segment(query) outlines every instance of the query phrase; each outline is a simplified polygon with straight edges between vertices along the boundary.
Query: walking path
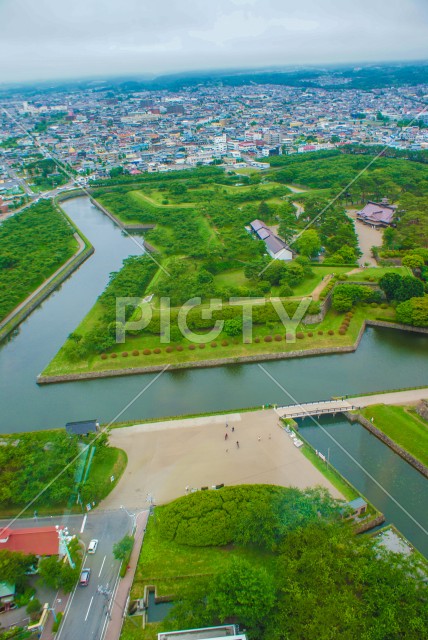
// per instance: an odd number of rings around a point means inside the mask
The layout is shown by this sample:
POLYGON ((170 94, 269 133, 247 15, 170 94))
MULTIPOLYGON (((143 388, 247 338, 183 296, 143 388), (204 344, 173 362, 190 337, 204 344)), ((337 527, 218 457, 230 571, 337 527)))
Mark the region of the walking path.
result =
POLYGON ((110 614, 111 618, 109 622, 104 636, 101 636, 101 640, 118 640, 126 613, 126 609, 130 592, 134 578, 143 541, 149 514, 149 510, 139 512, 137 519, 134 547, 128 565, 128 569, 124 578, 120 579, 116 592, 112 598, 110 610, 110 614))
POLYGON ((383 234, 382 230, 371 227, 356 219, 357 210, 349 209, 346 212, 348 216, 355 222, 355 230, 358 236, 359 245, 362 255, 359 260, 359 264, 362 266, 367 263, 371 266, 377 266, 377 264, 371 253, 371 247, 376 246, 381 246, 383 241, 383 234))
POLYGON ((357 408, 361 408, 375 404, 402 405, 415 404, 420 400, 428 398, 428 388, 407 390, 370 395, 353 398, 349 398, 347 401, 357 408))
POLYGON ((78 243, 78 250, 62 265, 21 303, 13 309, 13 311, 0 322, 0 330, 11 320, 35 298, 60 274, 85 250, 85 243, 78 233, 76 232, 74 236, 78 243))

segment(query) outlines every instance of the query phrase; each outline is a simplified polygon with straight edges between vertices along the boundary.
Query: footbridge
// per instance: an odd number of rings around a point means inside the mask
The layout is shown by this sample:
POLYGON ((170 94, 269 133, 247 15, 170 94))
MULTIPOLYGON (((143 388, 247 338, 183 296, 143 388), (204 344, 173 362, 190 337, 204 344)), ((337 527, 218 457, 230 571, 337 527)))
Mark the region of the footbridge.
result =
POLYGON ((348 400, 329 400, 300 404, 295 404, 276 408, 275 410, 280 418, 293 418, 291 419, 302 418, 312 416, 318 416, 326 414, 334 414, 355 409, 356 407, 351 404, 348 400))

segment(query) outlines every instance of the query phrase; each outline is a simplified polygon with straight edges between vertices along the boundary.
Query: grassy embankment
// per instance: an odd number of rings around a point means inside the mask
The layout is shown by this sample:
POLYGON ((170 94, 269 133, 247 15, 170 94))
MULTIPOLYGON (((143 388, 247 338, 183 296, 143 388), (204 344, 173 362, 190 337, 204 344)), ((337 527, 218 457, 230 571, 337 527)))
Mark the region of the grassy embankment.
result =
POLYGON ((398 444, 421 462, 428 466, 428 422, 423 419, 411 407, 393 406, 380 404, 378 405, 373 405, 359 411, 363 416, 369 420, 373 419, 373 425, 379 429, 398 444))

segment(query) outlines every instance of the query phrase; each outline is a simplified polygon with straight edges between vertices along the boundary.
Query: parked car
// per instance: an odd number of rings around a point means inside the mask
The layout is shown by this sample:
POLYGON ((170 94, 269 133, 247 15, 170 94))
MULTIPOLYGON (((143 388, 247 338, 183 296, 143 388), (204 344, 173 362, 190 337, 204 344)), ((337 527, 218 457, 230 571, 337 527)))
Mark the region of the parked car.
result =
POLYGON ((89 544, 88 547, 88 551, 87 549, 88 554, 94 554, 96 551, 98 544, 98 540, 96 539, 92 539, 89 544))
POLYGON ((86 586, 90 583, 89 582, 91 570, 88 568, 84 568, 81 573, 80 576, 80 580, 79 582, 80 586, 86 586))

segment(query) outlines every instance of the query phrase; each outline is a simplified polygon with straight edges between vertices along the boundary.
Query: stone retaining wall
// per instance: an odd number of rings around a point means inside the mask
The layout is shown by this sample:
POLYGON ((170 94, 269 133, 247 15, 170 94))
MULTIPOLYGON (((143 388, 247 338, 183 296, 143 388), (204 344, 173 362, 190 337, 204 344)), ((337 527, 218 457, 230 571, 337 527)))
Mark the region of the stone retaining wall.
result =
POLYGON ((91 379, 151 373, 156 373, 162 371, 166 368, 171 371, 192 368, 204 368, 215 367, 233 364, 254 363, 264 361, 276 360, 301 357, 307 357, 340 353, 347 353, 355 351, 361 338, 362 333, 361 331, 355 344, 347 346, 326 348, 310 349, 299 351, 282 352, 276 353, 257 354, 250 356, 240 356, 199 361, 194 361, 179 363, 168 366, 167 364, 159 365, 152 365, 145 367, 140 367, 73 374, 68 374, 56 376, 46 376, 40 375, 37 379, 37 384, 46 384, 91 379))
POLYGON ((328 311, 331 307, 332 303, 332 298, 334 287, 333 287, 324 300, 321 304, 320 312, 317 314, 308 314, 303 318, 302 323, 305 325, 317 324, 323 321, 328 311))
POLYGON ((394 441, 376 427, 368 420, 360 414, 353 414, 345 411, 344 414, 351 423, 358 422, 365 428, 390 448, 423 475, 428 479, 428 468, 422 463, 401 447, 394 441))
POLYGON ((396 329, 416 333, 428 334, 428 328, 418 327, 413 326, 409 325, 378 320, 366 320, 366 325, 369 326, 396 329))
POLYGON ((374 528, 380 525, 385 522, 385 516, 382 514, 377 517, 373 519, 371 519, 363 523, 359 526, 354 529, 355 533, 358 534, 365 532, 374 528))

